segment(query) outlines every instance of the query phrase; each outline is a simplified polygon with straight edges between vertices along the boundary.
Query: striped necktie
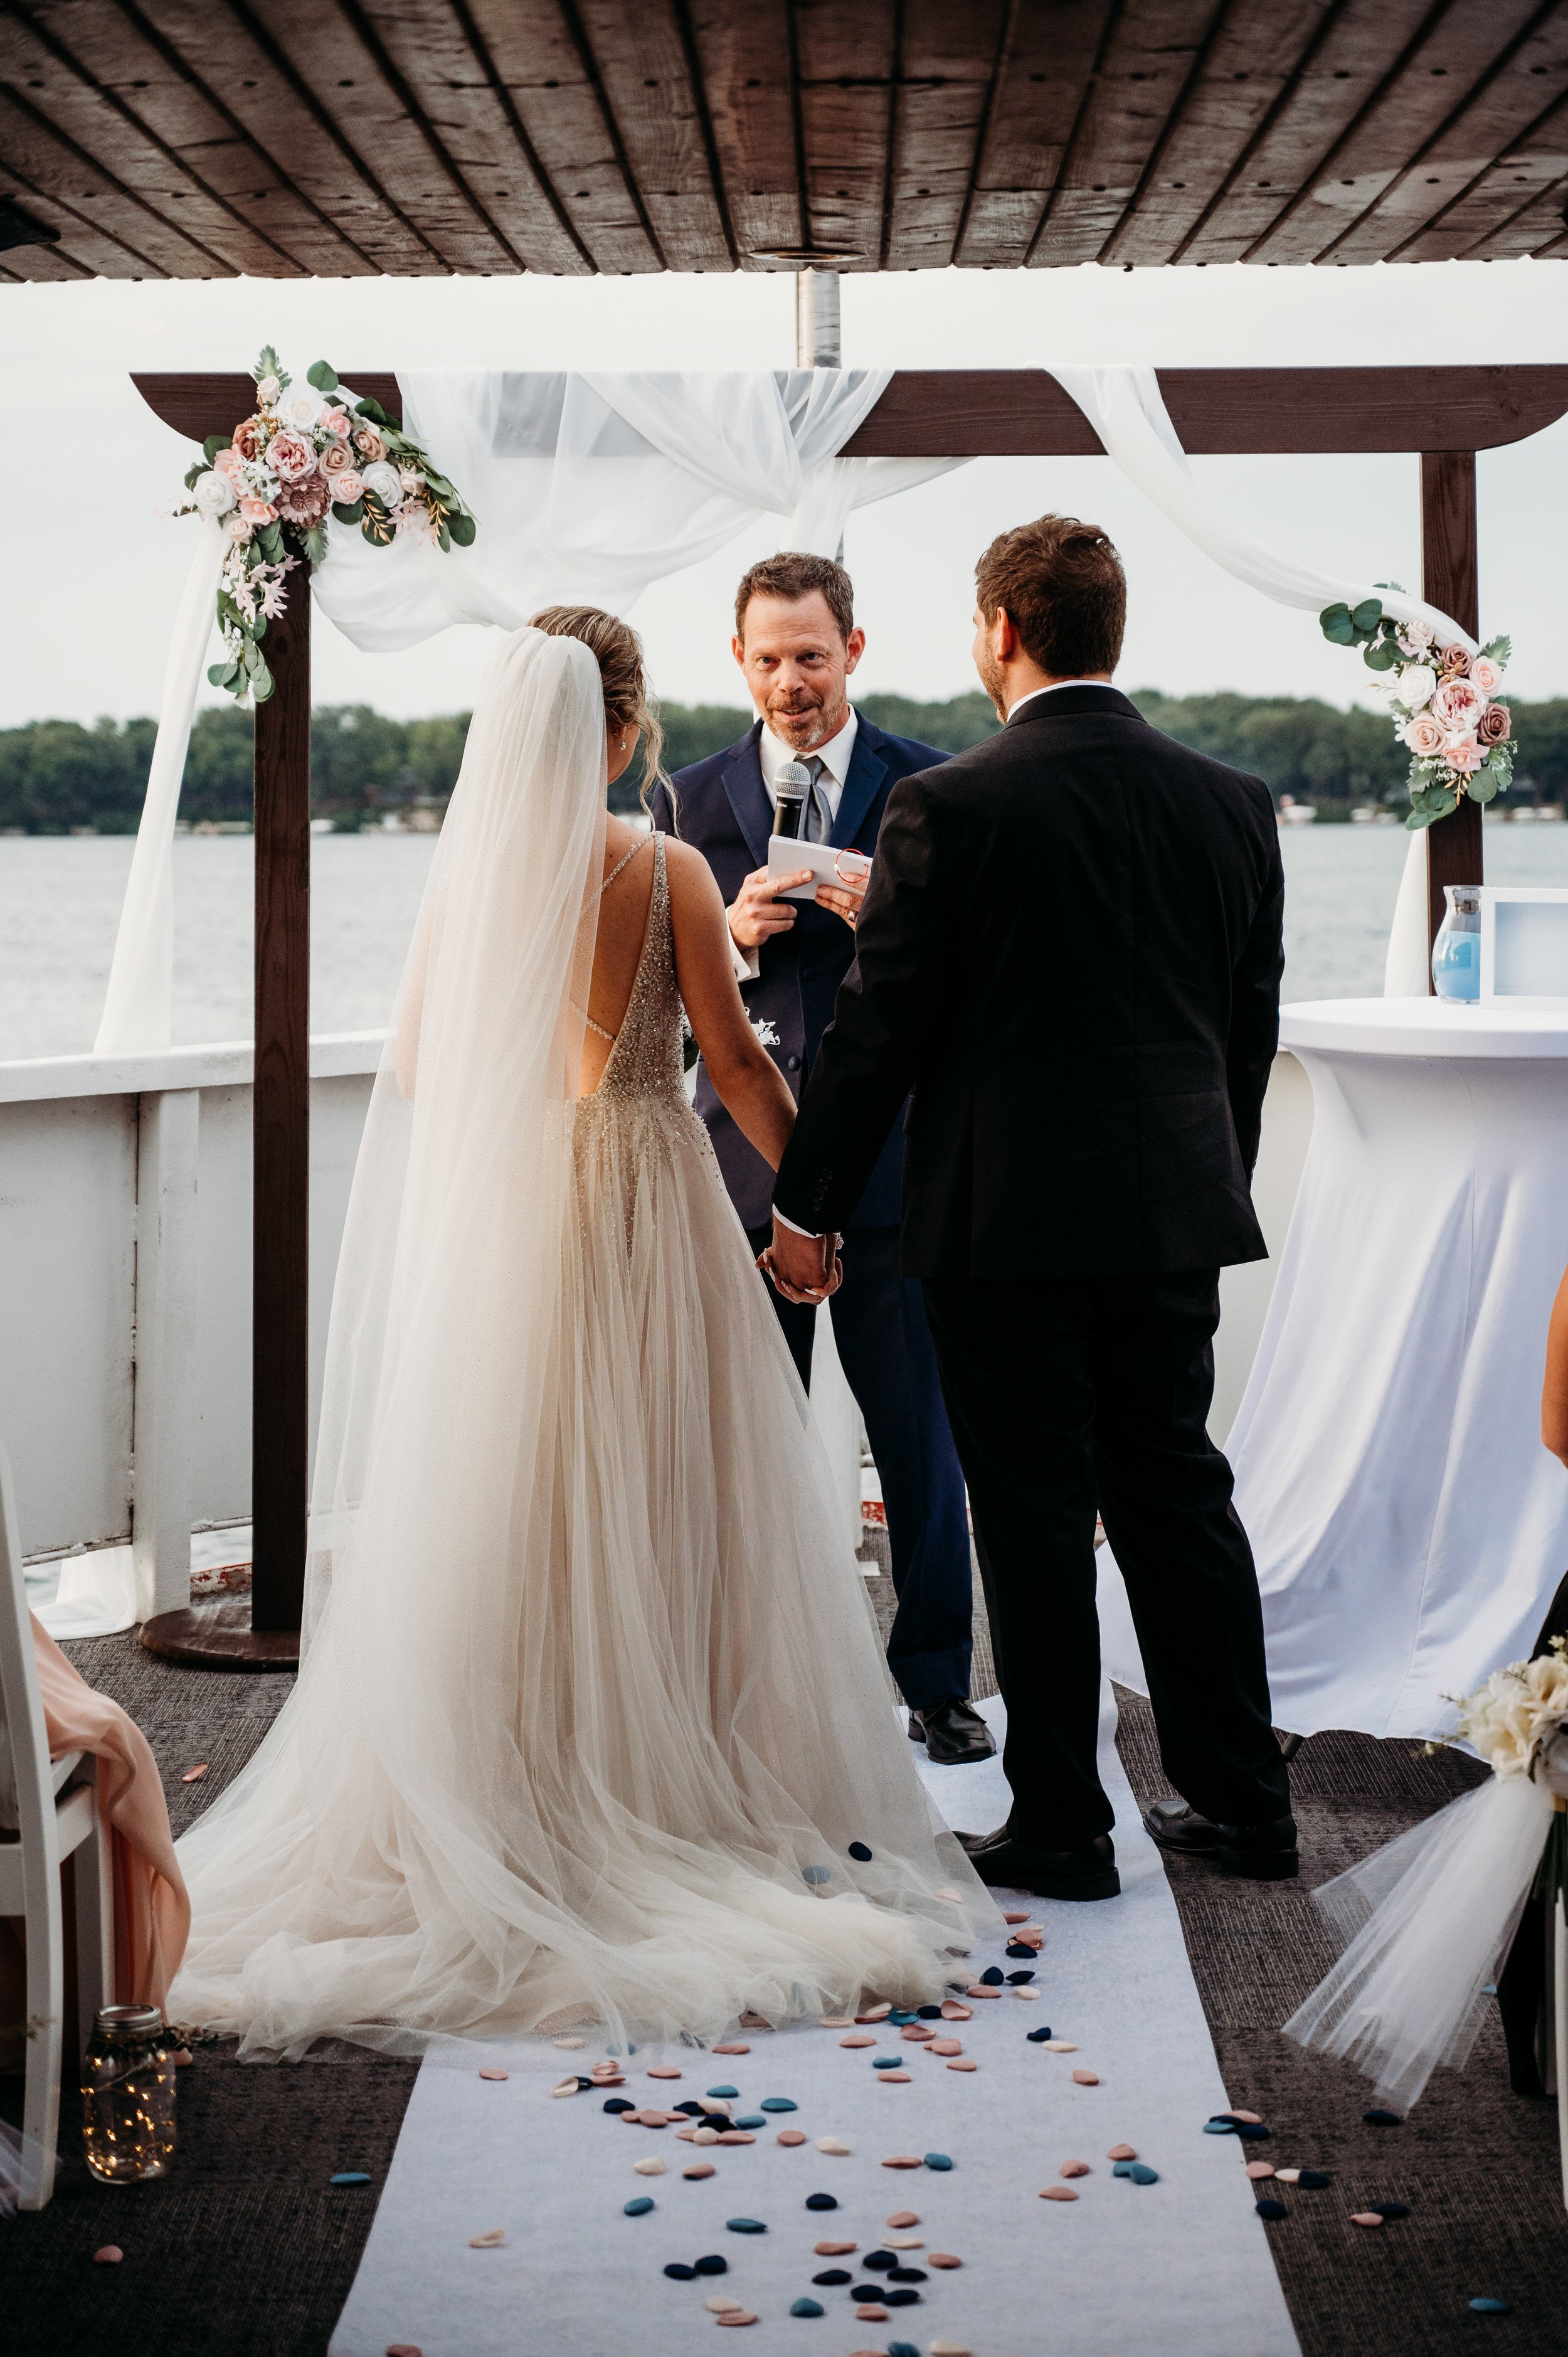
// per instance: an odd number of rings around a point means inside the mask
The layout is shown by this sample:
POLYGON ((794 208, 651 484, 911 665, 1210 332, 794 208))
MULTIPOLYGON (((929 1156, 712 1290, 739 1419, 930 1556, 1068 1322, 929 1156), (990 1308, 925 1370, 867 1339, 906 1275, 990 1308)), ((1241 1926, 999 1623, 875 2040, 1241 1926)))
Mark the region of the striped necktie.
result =
POLYGON ((812 843, 826 844, 832 839, 832 817, 822 782, 825 765, 820 756, 811 756, 805 764, 812 776, 805 838, 812 843))

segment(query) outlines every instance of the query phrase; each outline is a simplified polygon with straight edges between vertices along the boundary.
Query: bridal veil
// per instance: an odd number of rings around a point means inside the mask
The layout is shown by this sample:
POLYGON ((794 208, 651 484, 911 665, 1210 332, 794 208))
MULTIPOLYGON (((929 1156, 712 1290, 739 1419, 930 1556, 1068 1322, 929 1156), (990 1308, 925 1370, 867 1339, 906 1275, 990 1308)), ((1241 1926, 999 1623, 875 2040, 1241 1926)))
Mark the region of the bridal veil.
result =
POLYGON ((247 2052, 297 2055, 315 2036, 338 2033, 400 2051, 594 2021, 617 2033, 719 2035, 749 2007, 773 2018, 849 2004, 865 1991, 914 1999, 937 1993, 990 1904, 918 1786, 807 1405, 702 1130, 680 1093, 616 1103, 585 1124, 576 1093, 604 848, 606 753, 599 671, 583 644, 522 630, 504 642, 476 709, 368 1115, 334 1291, 316 1470, 302 1668, 295 1691, 252 1762, 179 1846, 196 1920, 175 2002, 183 2017, 242 2034, 247 2052))

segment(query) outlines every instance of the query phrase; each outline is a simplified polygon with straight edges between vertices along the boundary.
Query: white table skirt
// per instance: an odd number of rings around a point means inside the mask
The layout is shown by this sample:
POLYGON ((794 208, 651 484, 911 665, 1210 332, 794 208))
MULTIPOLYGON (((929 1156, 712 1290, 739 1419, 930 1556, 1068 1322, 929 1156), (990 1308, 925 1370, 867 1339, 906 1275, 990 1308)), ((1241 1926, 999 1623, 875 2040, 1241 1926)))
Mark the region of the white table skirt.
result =
MULTIPOLYGON (((1435 1000, 1308 1003, 1283 1010, 1282 1040, 1306 1066, 1316 1098, 1312 1139, 1268 1317, 1228 1448, 1237 1474, 1237 1503, 1259 1562, 1275 1724, 1303 1733, 1344 1727, 1380 1736, 1434 1737, 1452 1730, 1452 1697, 1530 1650, 1568 1561, 1568 1472, 1540 1444, 1539 1406, 1548 1315, 1568 1256, 1568 1011, 1501 1010, 1435 1000)), ((1143 1686, 1122 1587, 1102 1552, 1101 1613, 1111 1674, 1143 1686)))

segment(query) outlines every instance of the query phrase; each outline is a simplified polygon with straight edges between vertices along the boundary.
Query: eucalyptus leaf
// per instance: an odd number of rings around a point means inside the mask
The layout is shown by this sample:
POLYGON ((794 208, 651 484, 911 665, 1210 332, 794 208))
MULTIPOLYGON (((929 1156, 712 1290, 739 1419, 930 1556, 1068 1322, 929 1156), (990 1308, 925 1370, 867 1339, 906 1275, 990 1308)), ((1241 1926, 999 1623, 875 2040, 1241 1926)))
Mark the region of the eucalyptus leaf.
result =
POLYGON ((347 525, 358 523, 361 519, 363 512, 363 500, 360 500, 350 505, 334 501, 331 511, 336 520, 347 525))
POLYGON ((237 667, 231 662, 226 664, 215 662, 208 667, 207 677, 209 683, 220 688, 228 686, 231 677, 237 667))
POLYGON ((323 360, 314 363, 306 372, 306 382, 315 389, 324 393, 331 393, 338 389, 339 380, 336 372, 327 361, 323 360))
POLYGON ((308 528, 304 535, 304 547, 306 555, 312 566, 319 565, 325 560, 328 550, 328 535, 324 526, 318 525, 308 528))
POLYGON ((355 406, 355 414, 381 426, 386 426, 390 422, 381 405, 371 397, 367 396, 360 400, 355 406))
POLYGON ((478 525, 472 516, 465 511, 452 514, 447 526, 452 543, 460 547, 471 546, 476 537, 478 525))
POLYGON ((1382 640, 1368 645, 1364 650, 1363 660, 1367 666, 1377 672, 1384 672, 1392 669, 1399 660, 1399 651, 1390 640, 1382 640))
POLYGON ((1468 791, 1471 798, 1483 806, 1494 800, 1499 790, 1498 781, 1484 769, 1474 774, 1469 781, 1468 791))
POLYGON ((1380 599, 1370 598, 1361 602, 1351 613, 1351 620, 1358 631, 1369 633, 1376 629, 1382 617, 1382 608, 1380 599))
POLYGON ((1408 831, 1418 832, 1431 825, 1438 814, 1434 812, 1421 811, 1412 809, 1403 823, 1408 831))
POLYGON ((1352 624, 1348 606, 1338 602, 1322 610, 1319 615, 1320 626, 1326 638, 1337 644, 1350 644, 1352 638, 1352 624))
POLYGON ((266 700, 273 694, 274 683, 273 676, 265 663, 259 660, 251 678, 251 692, 257 702, 266 700))

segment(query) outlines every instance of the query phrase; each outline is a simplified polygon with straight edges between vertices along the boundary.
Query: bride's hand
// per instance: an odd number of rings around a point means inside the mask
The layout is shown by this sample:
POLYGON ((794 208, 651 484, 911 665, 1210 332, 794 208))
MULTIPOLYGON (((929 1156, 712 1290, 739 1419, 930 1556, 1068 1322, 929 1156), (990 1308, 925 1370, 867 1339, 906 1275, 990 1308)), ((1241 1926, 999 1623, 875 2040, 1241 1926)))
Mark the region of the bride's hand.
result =
POLYGON ((836 1234, 809 1238, 776 1221, 772 1243, 757 1257, 757 1265, 784 1298, 800 1306, 814 1306, 831 1297, 843 1281, 839 1248, 842 1239, 836 1234))

